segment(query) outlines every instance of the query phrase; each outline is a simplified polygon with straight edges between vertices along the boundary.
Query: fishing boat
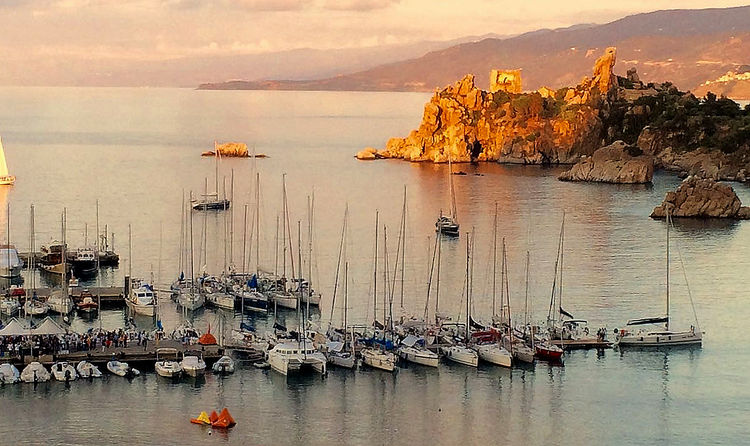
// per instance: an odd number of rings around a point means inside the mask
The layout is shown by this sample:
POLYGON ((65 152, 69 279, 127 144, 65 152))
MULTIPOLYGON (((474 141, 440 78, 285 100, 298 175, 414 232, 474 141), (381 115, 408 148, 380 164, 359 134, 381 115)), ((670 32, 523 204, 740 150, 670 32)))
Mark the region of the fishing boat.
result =
POLYGON ((19 277, 22 267, 22 263, 18 254, 18 252, 15 246, 10 244, 0 245, 0 277, 7 278, 12 278, 19 277))
POLYGON ((156 360, 154 366, 155 372, 160 376, 168 378, 178 378, 182 375, 183 371, 182 365, 177 360, 178 351, 174 348, 158 348, 156 351, 156 360), (173 356, 175 360, 164 359, 165 354, 173 356))
POLYGON ((84 289, 81 294, 81 301, 77 305, 77 310, 80 314, 85 315, 93 315, 98 312, 99 308, 97 301, 95 301, 93 296, 88 289, 84 289))
POLYGON ((76 366, 76 370, 78 374, 81 379, 98 378, 102 377, 102 374, 98 367, 87 361, 84 360, 79 362, 76 366))
POLYGON ((35 383, 46 382, 50 380, 51 376, 49 371, 40 363, 35 361, 36 362, 32 362, 25 367, 21 373, 20 378, 25 383, 35 383))
POLYGON ((308 340, 299 341, 283 342, 276 345, 268 352, 268 362, 273 370, 286 376, 291 373, 300 373, 310 369, 322 374, 326 374, 326 366, 327 360, 325 356, 315 348, 312 342, 308 340))
POLYGON ((126 304, 131 312, 139 315, 150 316, 154 317, 156 310, 156 294, 153 289, 148 283, 140 281, 139 279, 131 279, 131 289, 126 299, 126 304))
POLYGON ((214 363, 212 367, 212 371, 216 374, 222 374, 222 375, 234 373, 235 369, 235 362, 230 356, 224 355, 218 360, 214 363))
POLYGON ((97 262, 97 252, 94 248, 88 247, 78 248, 71 257, 71 266, 74 273, 77 277, 89 277, 94 275, 98 271, 97 262))
POLYGON ((112 360, 107 363, 106 367, 109 372, 114 374, 118 376, 131 378, 140 375, 140 371, 130 366, 125 362, 114 360, 112 360))
MULTIPOLYGON (((670 321, 670 229, 672 223, 669 212, 667 209, 666 252, 666 316, 632 319, 626 322, 628 327, 647 325, 657 325, 664 324, 664 329, 643 329, 636 331, 632 331, 625 329, 619 331, 616 337, 615 345, 619 347, 643 347, 647 348, 681 346, 700 346, 702 342, 702 334, 692 300, 692 296, 687 285, 688 293, 693 310, 695 323, 688 330, 676 331, 672 329, 670 321)), ((687 275, 685 277, 687 284, 687 275)))
POLYGON ((67 382, 76 380, 78 376, 75 369, 72 365, 64 361, 53 363, 51 370, 53 377, 58 381, 67 382))
POLYGON ((440 216, 435 224, 436 228, 436 231, 448 236, 455 237, 459 236, 459 230, 460 226, 458 220, 454 185, 453 180, 451 157, 449 154, 449 167, 448 171, 449 179, 449 191, 451 207, 451 211, 450 215, 443 215, 441 210, 440 216))
POLYGON ((17 383, 21 380, 19 370, 12 364, 8 363, 0 364, 0 385, 13 384, 17 383))
POLYGON ((194 377, 202 376, 205 372, 206 364, 202 358, 197 356, 190 355, 184 356, 180 364, 185 374, 189 376, 194 377))
POLYGON ((439 363, 439 355, 429 350, 419 343, 424 343, 424 339, 413 335, 409 335, 401 341, 400 345, 397 351, 400 358, 406 361, 417 364, 432 367, 438 367, 439 363))
POLYGON ((12 185, 15 183, 16 177, 9 174, 8 168, 6 160, 1 138, 0 139, 0 185, 12 185))

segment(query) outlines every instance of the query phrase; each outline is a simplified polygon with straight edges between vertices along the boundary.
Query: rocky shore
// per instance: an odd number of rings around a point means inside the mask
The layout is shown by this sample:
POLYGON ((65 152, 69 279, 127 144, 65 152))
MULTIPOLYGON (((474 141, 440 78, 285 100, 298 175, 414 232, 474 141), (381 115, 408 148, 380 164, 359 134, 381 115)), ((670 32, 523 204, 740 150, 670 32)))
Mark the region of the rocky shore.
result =
POLYGON ((707 179, 690 176, 684 180, 676 190, 668 192, 663 202, 652 211, 650 218, 666 218, 667 209, 672 217, 714 218, 750 219, 750 207, 743 206, 732 187, 726 184, 707 179))
POLYGON ((652 156, 644 154, 640 148, 628 145, 622 141, 617 141, 610 145, 596 150, 591 157, 585 157, 570 169, 562 173, 558 178, 563 181, 639 184, 648 183, 652 181, 654 169, 654 160, 652 156))

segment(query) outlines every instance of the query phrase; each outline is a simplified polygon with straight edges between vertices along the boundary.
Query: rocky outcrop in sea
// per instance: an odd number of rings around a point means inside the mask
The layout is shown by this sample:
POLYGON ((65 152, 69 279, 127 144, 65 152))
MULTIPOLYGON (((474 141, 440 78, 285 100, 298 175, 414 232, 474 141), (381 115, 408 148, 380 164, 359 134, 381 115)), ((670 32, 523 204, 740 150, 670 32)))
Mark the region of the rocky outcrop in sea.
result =
POLYGON ((667 209, 672 217, 722 218, 750 219, 750 208, 743 205, 731 186, 717 181, 690 176, 684 180, 676 190, 668 192, 662 204, 656 207, 651 214, 650 218, 665 218, 667 209))
POLYGON ((654 167, 654 160, 652 156, 646 155, 636 146, 631 146, 621 141, 617 141, 609 145, 596 150, 592 156, 583 158, 570 169, 562 173, 558 178, 563 181, 573 181, 635 184, 650 183, 653 177, 654 167))

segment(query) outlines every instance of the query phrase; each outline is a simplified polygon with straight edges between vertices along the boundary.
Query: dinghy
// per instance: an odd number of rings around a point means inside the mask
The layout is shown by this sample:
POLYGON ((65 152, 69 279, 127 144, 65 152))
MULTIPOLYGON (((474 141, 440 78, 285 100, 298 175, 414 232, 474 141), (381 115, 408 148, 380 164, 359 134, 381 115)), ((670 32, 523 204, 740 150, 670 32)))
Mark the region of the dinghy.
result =
POLYGON ((234 373, 235 369, 235 362, 231 357, 224 355, 218 360, 214 363, 212 369, 214 373, 221 374, 229 374, 234 373))
POLYGON ((76 367, 76 370, 80 378, 84 379, 89 378, 98 378, 102 377, 102 374, 98 367, 89 362, 84 360, 79 362, 76 367))
POLYGON ((203 359, 196 356, 184 356, 180 364, 185 374, 186 374, 192 377, 196 377, 204 374, 205 372, 206 365, 203 359))
POLYGON ((20 374, 17 368, 13 364, 5 363, 0 365, 0 384, 4 385, 7 384, 12 384, 16 383, 20 381, 20 374))
POLYGON ((140 372, 136 369, 129 366, 126 362, 121 362, 116 360, 112 360, 107 363, 107 370, 114 374, 118 376, 125 377, 132 377, 140 375, 140 372))
POLYGON ((62 362, 57 362, 52 365, 52 373, 54 378, 58 381, 67 382, 76 380, 78 376, 74 367, 67 362, 61 361, 62 362))
POLYGON ((22 381, 26 383, 33 383, 46 382, 50 380, 50 374, 42 364, 38 362, 32 362, 23 369, 20 376, 22 381))

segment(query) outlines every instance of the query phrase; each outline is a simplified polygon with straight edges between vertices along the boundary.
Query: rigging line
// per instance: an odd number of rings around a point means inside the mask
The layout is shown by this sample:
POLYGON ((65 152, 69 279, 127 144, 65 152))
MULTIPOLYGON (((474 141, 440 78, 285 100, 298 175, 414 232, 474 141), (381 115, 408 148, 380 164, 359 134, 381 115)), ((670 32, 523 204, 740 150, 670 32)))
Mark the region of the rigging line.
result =
MULTIPOLYGON (((694 318, 696 325, 696 331, 700 334, 700 327, 696 309, 693 301, 692 294, 689 284, 688 279, 681 252, 680 246, 677 240, 675 240, 675 244, 677 249, 679 259, 689 298, 694 318)), ((669 222, 673 229, 674 227, 673 223, 669 222)))

